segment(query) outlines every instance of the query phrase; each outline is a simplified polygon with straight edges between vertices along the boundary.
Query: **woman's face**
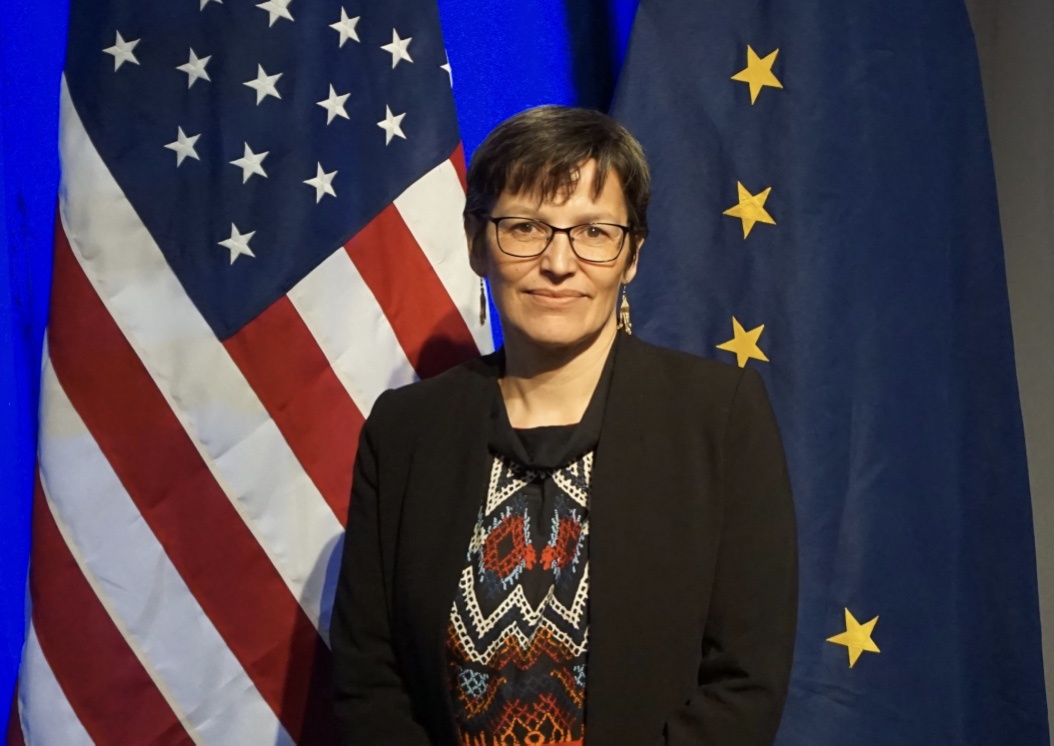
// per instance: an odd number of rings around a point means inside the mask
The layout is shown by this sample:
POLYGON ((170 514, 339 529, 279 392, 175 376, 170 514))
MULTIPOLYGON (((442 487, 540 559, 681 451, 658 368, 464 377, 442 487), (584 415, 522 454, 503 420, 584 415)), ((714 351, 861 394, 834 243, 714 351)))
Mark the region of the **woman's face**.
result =
MULTIPOLYGON (((636 262, 630 264, 629 235, 625 240, 622 250, 614 261, 602 264, 581 261, 572 250, 566 233, 556 233, 542 255, 526 259, 510 256, 499 250, 496 240, 496 227, 491 223, 486 225, 485 246, 477 246, 472 252, 472 265, 477 274, 488 278, 493 299, 499 312, 505 337, 553 349, 592 343, 605 328, 615 326, 615 308, 620 285, 629 282, 636 273, 636 262)), ((621 184, 616 173, 609 173, 602 191, 596 198, 592 197, 595 162, 591 160, 583 164, 574 191, 556 196, 555 201, 540 202, 537 195, 501 193, 491 212, 492 217, 514 216, 536 219, 561 228, 596 222, 627 225, 627 212, 621 184)))

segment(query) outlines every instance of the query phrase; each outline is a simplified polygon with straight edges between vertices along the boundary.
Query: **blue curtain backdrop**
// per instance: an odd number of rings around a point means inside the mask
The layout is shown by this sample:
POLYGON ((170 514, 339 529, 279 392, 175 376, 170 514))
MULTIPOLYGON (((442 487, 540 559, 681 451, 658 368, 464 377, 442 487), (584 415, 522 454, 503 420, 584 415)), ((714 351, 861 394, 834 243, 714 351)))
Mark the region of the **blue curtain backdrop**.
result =
POLYGON ((36 412, 41 347, 50 283, 51 244, 58 183, 57 142, 58 80, 61 72, 66 20, 66 2, 6 0, 0 4, 0 193, 4 199, 0 213, 0 437, 0 683, 0 698, 5 725, 24 632, 25 577, 29 547, 29 511, 36 440, 36 412))
MULTIPOLYGON (((0 724, 6 725, 25 626, 25 582, 29 545, 29 512, 34 464, 39 365, 50 283, 51 244, 58 184, 57 141, 58 85, 63 62, 67 0, 3 0, 0 4, 0 194, 4 195, 0 218, 0 510, 0 724)), ((527 107, 545 103, 577 104, 607 109, 620 68, 638 0, 535 0, 530 3, 495 3, 482 0, 438 0, 454 81, 454 90, 466 153, 469 157, 495 123, 527 107)))

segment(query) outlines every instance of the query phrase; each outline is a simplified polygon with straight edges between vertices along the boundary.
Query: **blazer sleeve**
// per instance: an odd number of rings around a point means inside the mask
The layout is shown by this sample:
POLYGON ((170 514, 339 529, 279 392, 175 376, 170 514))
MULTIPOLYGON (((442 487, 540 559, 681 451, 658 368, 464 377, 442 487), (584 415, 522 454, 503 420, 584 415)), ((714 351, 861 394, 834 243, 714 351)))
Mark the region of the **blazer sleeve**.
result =
POLYGON ((775 420, 761 377, 747 368, 741 378, 732 402, 722 444, 723 519, 714 584, 702 641, 702 657, 695 694, 665 725, 666 745, 768 746, 775 738, 787 692, 796 628, 798 588, 795 518, 784 452, 775 420))
POLYGON ((427 746, 430 742, 425 729, 414 717, 411 702, 394 653, 381 538, 381 507, 379 503, 378 452, 375 434, 385 395, 377 401, 362 431, 354 469, 352 493, 331 624, 331 644, 334 662, 334 698, 341 743, 362 746, 399 744, 427 746))

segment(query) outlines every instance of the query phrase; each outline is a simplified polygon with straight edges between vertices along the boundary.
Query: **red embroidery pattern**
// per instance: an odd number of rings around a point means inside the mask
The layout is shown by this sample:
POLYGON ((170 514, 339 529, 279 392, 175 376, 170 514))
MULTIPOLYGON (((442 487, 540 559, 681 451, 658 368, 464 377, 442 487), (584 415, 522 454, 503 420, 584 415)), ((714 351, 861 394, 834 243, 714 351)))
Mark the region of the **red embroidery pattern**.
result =
POLYGON ((534 547, 527 544, 525 537, 525 518, 521 515, 513 515, 504 520, 487 536, 483 549, 482 558, 485 569, 495 573, 502 579, 506 578, 523 563, 529 569, 533 569, 536 559, 534 547))
POLYGON ((570 564, 578 548, 582 530, 581 524, 575 521, 562 519, 559 522, 558 534, 554 544, 547 545, 542 552, 542 561, 544 569, 563 569, 570 564))

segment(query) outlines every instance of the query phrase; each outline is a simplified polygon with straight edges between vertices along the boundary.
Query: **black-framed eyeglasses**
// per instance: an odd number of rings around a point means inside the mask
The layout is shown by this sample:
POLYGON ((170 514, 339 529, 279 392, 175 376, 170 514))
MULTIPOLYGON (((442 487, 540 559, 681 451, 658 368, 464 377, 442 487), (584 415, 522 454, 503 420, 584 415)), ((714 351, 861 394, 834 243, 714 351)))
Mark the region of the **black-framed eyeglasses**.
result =
POLYGON ((495 225, 498 249, 507 255, 519 258, 531 258, 542 255, 557 233, 567 234, 572 251, 580 260, 593 263, 608 263, 618 258, 624 245, 630 227, 618 224, 594 222, 561 228, 533 218, 510 216, 493 217, 485 214, 484 218, 495 225))

